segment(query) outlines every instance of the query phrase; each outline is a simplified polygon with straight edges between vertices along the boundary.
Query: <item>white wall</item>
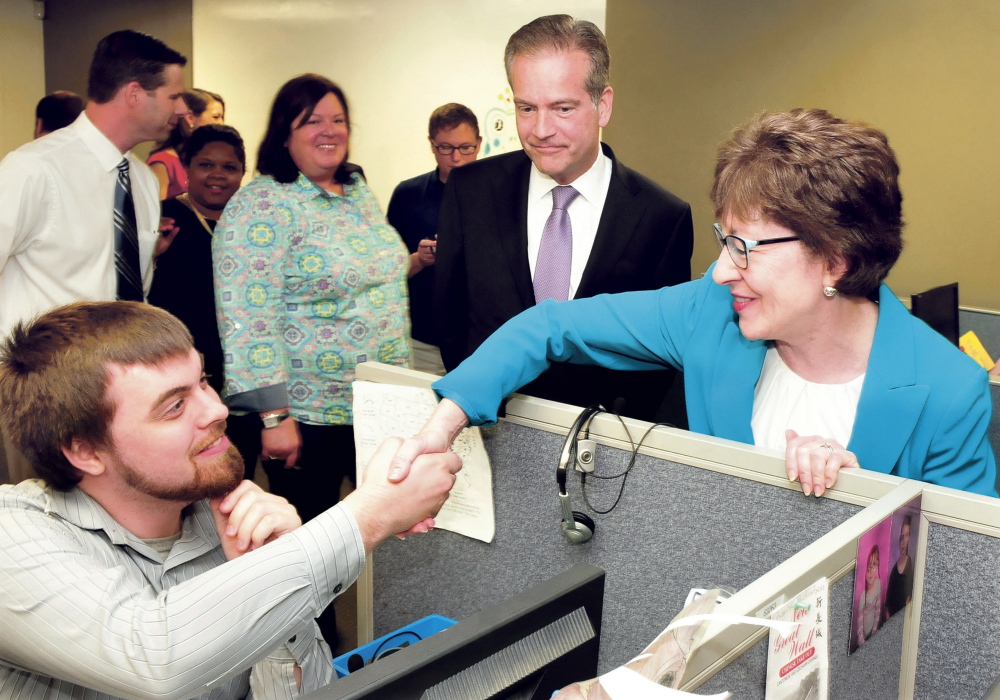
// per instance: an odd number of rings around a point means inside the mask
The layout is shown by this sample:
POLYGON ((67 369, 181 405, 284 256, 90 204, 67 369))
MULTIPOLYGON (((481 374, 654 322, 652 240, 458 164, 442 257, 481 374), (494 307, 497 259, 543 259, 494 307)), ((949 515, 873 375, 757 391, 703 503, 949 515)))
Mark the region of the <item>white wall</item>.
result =
POLYGON ((252 169, 273 96, 284 81, 303 72, 321 73, 342 85, 350 104, 352 121, 351 161, 363 165, 370 185, 384 209, 397 182, 430 170, 435 166, 427 140, 427 121, 434 108, 448 102, 461 102, 476 112, 485 139, 482 155, 518 148, 502 57, 505 44, 512 32, 538 16, 564 12, 605 26, 605 0, 504 0, 495 4, 469 0, 193 0, 194 86, 222 93, 227 103, 227 122, 239 130, 247 143, 249 164, 252 169))
POLYGON ((0 0, 0 158, 32 139, 35 119, 34 113, 37 103, 45 94, 43 35, 43 22, 34 17, 34 3, 30 0, 0 0))

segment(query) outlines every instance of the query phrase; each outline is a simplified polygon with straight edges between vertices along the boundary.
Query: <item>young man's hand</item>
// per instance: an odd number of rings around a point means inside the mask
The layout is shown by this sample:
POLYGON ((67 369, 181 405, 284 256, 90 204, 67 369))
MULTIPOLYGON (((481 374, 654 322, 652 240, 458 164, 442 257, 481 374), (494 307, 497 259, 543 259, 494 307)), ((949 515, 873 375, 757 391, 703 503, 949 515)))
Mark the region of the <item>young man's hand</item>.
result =
POLYGON ((211 499, 210 504, 221 543, 228 561, 257 548, 301 526, 302 522, 295 508, 286 499, 266 492, 251 481, 244 480, 238 487, 224 497, 211 499))

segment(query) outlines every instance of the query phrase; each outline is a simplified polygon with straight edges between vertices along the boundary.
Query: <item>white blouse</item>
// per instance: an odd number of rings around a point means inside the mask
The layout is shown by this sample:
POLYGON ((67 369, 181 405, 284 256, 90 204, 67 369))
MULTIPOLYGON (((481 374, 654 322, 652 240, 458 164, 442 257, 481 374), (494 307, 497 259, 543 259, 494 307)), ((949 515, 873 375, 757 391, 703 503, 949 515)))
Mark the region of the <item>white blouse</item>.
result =
POLYGON ((760 377, 756 385, 751 424, 755 445, 784 452, 786 447, 785 430, 791 428, 801 435, 817 435, 835 440, 846 447, 850 440, 865 373, 843 384, 821 384, 808 381, 795 374, 781 359, 776 348, 772 346, 767 351, 760 377))

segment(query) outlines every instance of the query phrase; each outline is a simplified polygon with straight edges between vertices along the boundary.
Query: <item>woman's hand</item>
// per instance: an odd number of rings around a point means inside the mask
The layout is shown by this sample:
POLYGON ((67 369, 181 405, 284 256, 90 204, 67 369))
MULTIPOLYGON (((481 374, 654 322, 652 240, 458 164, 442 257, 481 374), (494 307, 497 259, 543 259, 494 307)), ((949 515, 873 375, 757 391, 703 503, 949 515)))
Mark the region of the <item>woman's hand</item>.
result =
POLYGON ((461 407, 449 399, 442 399, 420 432, 414 437, 402 441, 391 461, 388 477, 389 482, 399 482, 404 480, 408 474, 412 463, 419 455, 423 454, 447 452, 458 435, 468 424, 468 419, 461 407))
POLYGON ((174 219, 169 217, 161 217, 158 231, 160 235, 157 239, 154 250, 154 259, 160 256, 169 248, 180 229, 176 224, 174 219))
POLYGON ((820 496, 836 482, 840 468, 856 468, 860 466, 856 456, 834 440, 818 436, 799 436, 794 430, 788 429, 786 433, 786 472, 790 481, 799 480, 804 494, 820 496))
POLYGON ((261 459, 284 460, 286 469, 296 466, 301 449, 302 441, 297 421, 290 417, 282 421, 276 428, 264 428, 261 432, 261 459))

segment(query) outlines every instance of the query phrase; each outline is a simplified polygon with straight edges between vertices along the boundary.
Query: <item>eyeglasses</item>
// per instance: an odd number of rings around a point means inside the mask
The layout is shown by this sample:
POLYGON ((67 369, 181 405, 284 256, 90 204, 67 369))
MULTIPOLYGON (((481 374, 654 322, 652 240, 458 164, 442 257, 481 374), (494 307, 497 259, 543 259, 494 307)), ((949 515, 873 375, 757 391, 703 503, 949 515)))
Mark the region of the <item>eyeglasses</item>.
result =
POLYGON ((735 235, 726 236, 720 224, 714 223, 713 228, 720 250, 727 248, 734 264, 739 268, 744 270, 748 268, 750 251, 757 246, 801 240, 796 236, 774 238, 756 241, 748 240, 735 235))
POLYGON ((477 145, 475 144, 464 144, 457 147, 449 144, 437 144, 432 142, 432 145, 435 150, 442 155, 450 155, 457 149, 461 155, 471 155, 476 151, 477 145))

